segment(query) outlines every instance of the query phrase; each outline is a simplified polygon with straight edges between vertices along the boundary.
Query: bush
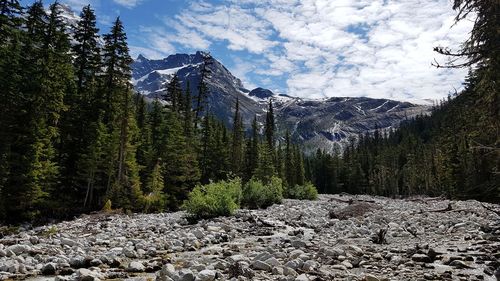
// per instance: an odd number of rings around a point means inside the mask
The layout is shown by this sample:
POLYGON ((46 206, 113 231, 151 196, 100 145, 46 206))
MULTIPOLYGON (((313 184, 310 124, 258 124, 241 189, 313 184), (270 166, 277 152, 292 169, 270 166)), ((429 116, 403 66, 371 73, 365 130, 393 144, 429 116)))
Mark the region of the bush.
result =
POLYGON ((316 188, 312 183, 308 182, 303 185, 297 185, 293 188, 289 188, 287 193, 288 197, 292 199, 307 200, 316 200, 318 196, 318 193, 316 188))
POLYGON ((111 212, 112 210, 112 203, 110 199, 108 199, 105 203, 105 204, 102 209, 103 212, 111 212))
POLYGON ((241 183, 240 179, 234 179, 230 181, 223 181, 216 183, 212 183, 202 186, 196 186, 188 196, 188 199, 184 202, 183 207, 187 212, 197 219, 207 218, 211 218, 219 216, 228 216, 233 214, 239 207, 241 199, 241 183))
POLYGON ((282 180, 277 177, 272 177, 270 181, 267 185, 258 180, 254 179, 250 180, 245 186, 243 190, 243 205, 249 208, 266 208, 274 204, 281 204, 283 197, 282 180))

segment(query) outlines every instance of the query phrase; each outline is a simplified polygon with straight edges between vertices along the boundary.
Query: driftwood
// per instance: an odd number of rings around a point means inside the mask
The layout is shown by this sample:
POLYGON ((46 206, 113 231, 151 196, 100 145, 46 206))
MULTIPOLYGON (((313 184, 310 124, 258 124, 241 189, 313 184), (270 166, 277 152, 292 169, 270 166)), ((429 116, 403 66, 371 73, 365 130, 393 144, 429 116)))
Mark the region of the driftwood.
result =
POLYGON ((344 200, 335 198, 331 198, 330 197, 329 202, 333 202, 333 201, 337 202, 346 203, 350 205, 351 205, 357 202, 375 203, 375 201, 374 200, 370 200, 354 199, 350 198, 349 200, 344 200))
POLYGON ((500 216, 500 210, 496 210, 483 204, 484 203, 481 203, 482 207, 489 211, 494 213, 498 216, 500 216))
POLYGON ((439 195, 441 196, 436 197, 412 198, 408 198, 404 200, 406 201, 415 202, 419 202, 423 203, 428 204, 428 202, 433 201, 437 201, 446 200, 446 197, 443 195, 439 195))
POLYGON ((387 244, 387 241, 385 237, 387 233, 388 230, 386 229, 381 229, 373 236, 372 236, 370 240, 374 243, 377 244, 387 244))

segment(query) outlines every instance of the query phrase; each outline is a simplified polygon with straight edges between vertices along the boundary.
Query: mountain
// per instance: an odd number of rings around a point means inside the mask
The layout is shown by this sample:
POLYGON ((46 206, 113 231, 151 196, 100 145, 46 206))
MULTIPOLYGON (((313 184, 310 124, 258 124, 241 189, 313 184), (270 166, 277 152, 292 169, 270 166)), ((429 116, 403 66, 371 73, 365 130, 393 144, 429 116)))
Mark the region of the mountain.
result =
POLYGON ((297 98, 284 95, 277 95, 268 89, 258 88, 251 90, 246 89, 240 79, 231 74, 224 65, 207 53, 199 52, 193 54, 175 54, 159 60, 150 60, 141 55, 132 63, 133 75, 133 82, 137 91, 151 98, 160 97, 165 92, 166 86, 176 72, 184 89, 189 81, 192 92, 195 96, 201 76, 200 72, 205 60, 210 73, 207 83, 209 90, 208 105, 209 111, 231 126, 235 100, 239 99, 244 121, 248 126, 255 115, 262 124, 269 100, 273 100, 278 128, 282 133, 287 129, 291 132, 293 138, 301 143, 310 151, 320 148, 331 151, 337 147, 341 149, 346 145, 350 137, 354 137, 377 129, 387 129, 397 127, 401 121, 429 111, 429 107, 410 103, 384 99, 374 99, 363 97, 355 98, 339 97, 317 100, 297 98))

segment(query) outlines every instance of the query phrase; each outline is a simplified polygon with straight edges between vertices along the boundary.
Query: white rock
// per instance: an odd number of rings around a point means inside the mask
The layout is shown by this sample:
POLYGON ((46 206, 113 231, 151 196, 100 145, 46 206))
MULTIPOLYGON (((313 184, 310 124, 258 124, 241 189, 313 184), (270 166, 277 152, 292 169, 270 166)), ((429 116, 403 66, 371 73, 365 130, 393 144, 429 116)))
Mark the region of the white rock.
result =
POLYGON ((211 281, 215 280, 216 276, 216 271, 212 270, 205 269, 205 270, 200 271, 197 276, 195 280, 198 281, 211 281))

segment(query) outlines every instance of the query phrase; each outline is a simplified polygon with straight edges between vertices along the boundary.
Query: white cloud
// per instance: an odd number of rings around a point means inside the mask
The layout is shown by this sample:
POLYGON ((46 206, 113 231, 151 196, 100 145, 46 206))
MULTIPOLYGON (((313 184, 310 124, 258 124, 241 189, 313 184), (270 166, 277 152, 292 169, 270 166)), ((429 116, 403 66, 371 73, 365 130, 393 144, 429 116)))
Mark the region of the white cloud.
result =
POLYGON ((97 6, 101 5, 100 4, 99 0, 65 0, 61 2, 68 5, 69 5, 73 11, 77 14, 79 14, 83 7, 89 5, 91 5, 94 10, 97 6))
POLYGON ((116 3, 120 5, 130 9, 133 8, 138 5, 142 2, 144 1, 142 0, 112 0, 116 3))
POLYGON ((451 28, 455 14, 448 0, 240 0, 226 0, 219 5, 203 1, 193 2, 172 21, 166 21, 167 25, 175 30, 171 34, 160 28, 152 29, 145 33, 153 48, 165 54, 173 48, 173 42, 192 49, 207 49, 215 42, 225 42, 228 51, 245 51, 262 58, 263 62, 236 60, 232 72, 247 82, 251 82, 254 73, 258 75, 254 82, 260 82, 273 89, 272 80, 286 78, 286 88, 280 91, 290 95, 306 97, 361 96, 407 100, 441 98, 460 86, 466 73, 464 70, 436 69, 430 65, 434 58, 445 60, 433 51, 433 47, 440 45, 447 46, 458 46, 466 37, 472 26, 472 22, 464 21, 451 28))

